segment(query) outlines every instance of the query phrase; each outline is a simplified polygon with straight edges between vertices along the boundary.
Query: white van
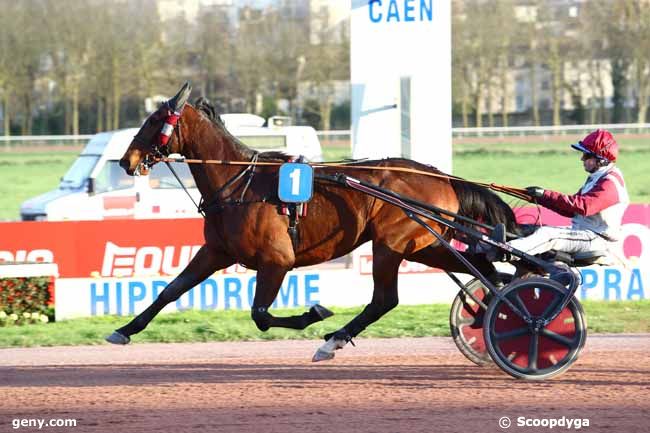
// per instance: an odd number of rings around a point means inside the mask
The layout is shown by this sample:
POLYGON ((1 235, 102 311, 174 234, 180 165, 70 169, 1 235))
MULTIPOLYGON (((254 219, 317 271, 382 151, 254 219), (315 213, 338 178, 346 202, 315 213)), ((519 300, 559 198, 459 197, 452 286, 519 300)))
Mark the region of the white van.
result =
MULTIPOLYGON (((93 136, 77 159, 63 177, 57 189, 25 201, 21 206, 21 220, 26 221, 97 220, 117 218, 188 218, 200 216, 194 205, 165 164, 156 164, 147 176, 128 176, 118 164, 138 129, 132 128, 118 131, 100 133, 93 136)), ((222 118, 229 131, 249 146, 261 151, 280 150, 292 155, 304 155, 309 161, 322 161, 322 150, 314 129, 307 126, 284 126, 287 119, 278 117, 268 119, 269 127, 261 126, 266 122, 263 118, 249 114, 223 114, 222 118)), ((172 163, 175 170, 194 199, 198 204, 199 194, 186 163, 172 163)))

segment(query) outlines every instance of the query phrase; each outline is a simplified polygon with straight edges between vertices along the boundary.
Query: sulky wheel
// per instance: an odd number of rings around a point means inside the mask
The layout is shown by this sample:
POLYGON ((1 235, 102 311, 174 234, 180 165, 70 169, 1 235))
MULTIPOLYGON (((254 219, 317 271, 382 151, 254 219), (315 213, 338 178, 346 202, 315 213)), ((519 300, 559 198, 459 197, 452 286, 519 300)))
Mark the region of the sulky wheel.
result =
MULTIPOLYGON (((467 291, 471 293, 476 299, 482 302, 483 306, 474 301, 464 290, 460 290, 453 301, 450 312, 450 328, 452 337, 460 352, 468 359, 477 365, 482 366, 492 364, 492 360, 487 352, 483 335, 483 318, 491 297, 481 280, 474 278, 465 285, 467 291)), ((502 283, 497 285, 497 287, 510 282, 513 276, 500 272, 499 277, 502 283)))
MULTIPOLYGON (((488 352, 496 364, 506 372, 516 378, 541 380, 555 376, 567 370, 576 360, 586 341, 586 324, 582 307, 576 298, 572 297, 569 303, 552 322, 535 330, 535 326, 528 324, 508 306, 505 301, 494 298, 490 303, 484 319, 484 336, 488 352)), ((533 322, 550 316, 553 310, 563 301, 566 290, 561 284, 548 278, 533 277, 525 279, 516 280, 499 292, 521 311, 533 318, 533 322)))

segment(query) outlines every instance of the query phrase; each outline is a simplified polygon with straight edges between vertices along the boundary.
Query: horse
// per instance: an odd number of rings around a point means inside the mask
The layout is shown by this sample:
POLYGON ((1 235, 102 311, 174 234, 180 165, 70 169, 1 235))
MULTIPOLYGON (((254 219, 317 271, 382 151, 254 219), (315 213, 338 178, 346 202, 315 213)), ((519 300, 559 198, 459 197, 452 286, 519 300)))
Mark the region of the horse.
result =
MULTIPOLYGON (((252 319, 261 332, 276 327, 303 329, 334 314, 323 306, 315 305, 301 315, 278 317, 268 312, 287 272, 294 268, 322 263, 349 253, 365 242, 371 241, 373 258, 372 276, 374 287, 371 301, 345 326, 324 336, 326 342, 315 353, 313 362, 334 358, 334 350, 342 348, 368 326, 398 305, 398 269, 404 259, 451 272, 467 272, 463 265, 429 232, 411 219, 399 208, 333 182, 316 178, 307 216, 295 227, 297 243, 290 233, 291 218, 279 211, 283 206, 278 197, 278 167, 263 162, 284 163, 291 157, 281 152, 258 152, 249 148, 228 132, 212 106, 202 97, 193 104, 187 103, 192 88, 186 83, 178 93, 148 117, 133 139, 119 163, 129 175, 146 174, 153 165, 166 155, 175 154, 204 161, 189 166, 202 198, 200 208, 204 213, 204 244, 186 267, 141 314, 106 338, 111 343, 128 344, 131 336, 142 331, 164 307, 217 271, 237 263, 257 271, 257 282, 251 312, 252 319), (206 160, 247 162, 244 166, 207 164, 206 160)), ((436 168, 403 158, 391 158, 379 160, 346 162, 336 167, 337 171, 460 215, 481 219, 488 224, 504 223, 510 232, 516 228, 515 218, 511 208, 494 193, 483 187, 448 177, 431 177, 416 173, 390 171, 394 166, 441 175, 436 168)), ((493 265, 483 257, 464 252, 467 258, 485 275, 496 274, 493 265)), ((449 240, 454 236, 454 230, 432 221, 429 226, 449 240)), ((333 169, 317 167, 317 171, 333 169)))

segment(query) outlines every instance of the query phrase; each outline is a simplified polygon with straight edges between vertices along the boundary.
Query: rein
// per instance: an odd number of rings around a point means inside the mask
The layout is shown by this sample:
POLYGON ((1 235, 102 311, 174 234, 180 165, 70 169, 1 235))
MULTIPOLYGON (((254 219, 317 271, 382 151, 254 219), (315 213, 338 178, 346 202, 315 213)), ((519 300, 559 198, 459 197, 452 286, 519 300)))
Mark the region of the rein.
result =
MULTIPOLYGON (((382 170, 398 172, 404 172, 459 181, 480 186, 515 197, 522 200, 530 201, 530 197, 524 189, 504 185, 467 180, 456 176, 443 174, 433 173, 420 170, 403 167, 383 167, 345 164, 339 163, 328 163, 309 163, 311 167, 327 169, 344 167, 348 168, 364 170, 382 170)), ((284 162, 274 162, 256 161, 253 163, 249 161, 208 160, 163 157, 158 161, 167 162, 184 162, 190 164, 206 164, 229 165, 240 165, 251 166, 251 164, 259 166, 281 166, 284 162)))

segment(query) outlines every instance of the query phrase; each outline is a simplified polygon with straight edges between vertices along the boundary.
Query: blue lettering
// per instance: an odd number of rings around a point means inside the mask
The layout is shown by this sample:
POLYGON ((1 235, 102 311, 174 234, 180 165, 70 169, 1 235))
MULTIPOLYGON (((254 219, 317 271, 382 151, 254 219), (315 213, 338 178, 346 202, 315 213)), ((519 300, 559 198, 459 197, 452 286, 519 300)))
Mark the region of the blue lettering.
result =
POLYGON ((201 309, 204 310, 212 309, 216 309, 218 302, 218 289, 217 282, 213 279, 207 279, 201 283, 200 288, 201 309), (209 287, 212 289, 212 301, 209 305, 207 302, 207 291, 209 287))
POLYGON ((91 307, 91 315, 96 317, 97 313, 97 304, 101 302, 103 305, 103 315, 107 315, 109 311, 109 283, 103 283, 103 290, 102 295, 98 295, 97 290, 96 283, 91 283, 90 287, 91 289, 91 295, 90 299, 91 307))
POLYGON ((286 281, 286 285, 283 285, 280 289, 281 306, 285 307, 289 307, 289 303, 293 294, 293 307, 298 307, 298 289, 298 277, 295 275, 290 275, 286 281))
POLYGON ((415 16, 414 18, 413 12, 415 8, 412 4, 414 0, 404 0, 404 21, 409 22, 415 21, 415 16))
POLYGON ((194 307, 194 293, 195 291, 193 287, 190 291, 180 297, 176 302, 176 308, 178 311, 182 311, 186 310, 191 309, 194 307), (183 305, 183 299, 187 299, 187 305, 183 305))
POLYGON ((397 0, 391 0, 389 4, 388 13, 386 21, 389 22, 391 21, 391 18, 396 18, 394 19, 398 22, 400 21, 399 12, 397 5, 397 0))
POLYGON ((241 301, 241 297, 240 293, 242 285, 240 279, 236 278, 224 278, 224 309, 230 309, 230 299, 234 298, 237 309, 242 309, 241 301), (232 285, 235 288, 231 288, 232 285))
POLYGON ((580 300, 587 300, 587 291, 596 287, 598 280, 598 275, 596 271, 592 269, 588 269, 580 269, 582 280, 581 288, 580 293, 580 300))
POLYGON ((320 301, 317 299, 312 299, 312 295, 319 293, 319 287, 316 285, 312 285, 312 282, 318 282, 319 278, 319 274, 311 274, 305 276, 305 306, 311 306, 318 303, 320 301))
POLYGON ((426 13, 426 17, 428 21, 432 21, 433 17, 433 13, 432 0, 420 0, 420 21, 426 21, 424 16, 426 13))
POLYGON ((616 300, 621 300, 621 290, 620 285, 621 279, 621 275, 619 271, 615 269, 605 269, 604 274, 604 278, 605 282, 604 287, 604 296, 605 300, 610 300, 610 294, 609 296, 610 289, 614 289, 616 294, 616 300))
POLYGON ((368 7, 369 18, 372 23, 378 23, 382 21, 389 22, 393 21, 398 22, 402 21, 407 22, 413 22, 419 19, 419 21, 433 21, 433 0, 388 0, 388 8, 383 8, 382 0, 369 0, 368 7), (416 9, 420 11, 418 15, 416 9))
POLYGON ((377 4, 377 6, 381 7, 381 1, 379 0, 370 0, 368 4, 369 16, 370 20, 375 23, 379 22, 382 20, 383 16, 380 11, 377 16, 373 12, 375 4, 377 4))
POLYGON ((252 307, 256 288, 256 276, 254 276, 249 279, 248 284, 248 288, 247 292, 248 296, 248 308, 252 307))
POLYGON ((121 282, 117 282, 115 286, 116 286, 116 297, 117 307, 116 314, 119 316, 123 315, 122 314, 122 284, 121 282))
POLYGON ((146 287, 144 283, 137 281, 132 281, 128 283, 129 293, 129 314, 134 314, 135 308, 135 304, 137 301, 141 301, 145 298, 146 294, 146 287), (138 294, 136 294, 136 289, 138 289, 138 294))
POLYGON ((157 299, 158 295, 159 297, 159 292, 166 287, 168 283, 166 281, 160 280, 154 280, 152 283, 153 300, 157 299))
POLYGON ((632 300, 632 296, 638 296, 639 301, 640 300, 644 299, 644 294, 643 283, 641 278, 640 269, 636 268, 632 270, 627 296, 627 300, 632 300))

